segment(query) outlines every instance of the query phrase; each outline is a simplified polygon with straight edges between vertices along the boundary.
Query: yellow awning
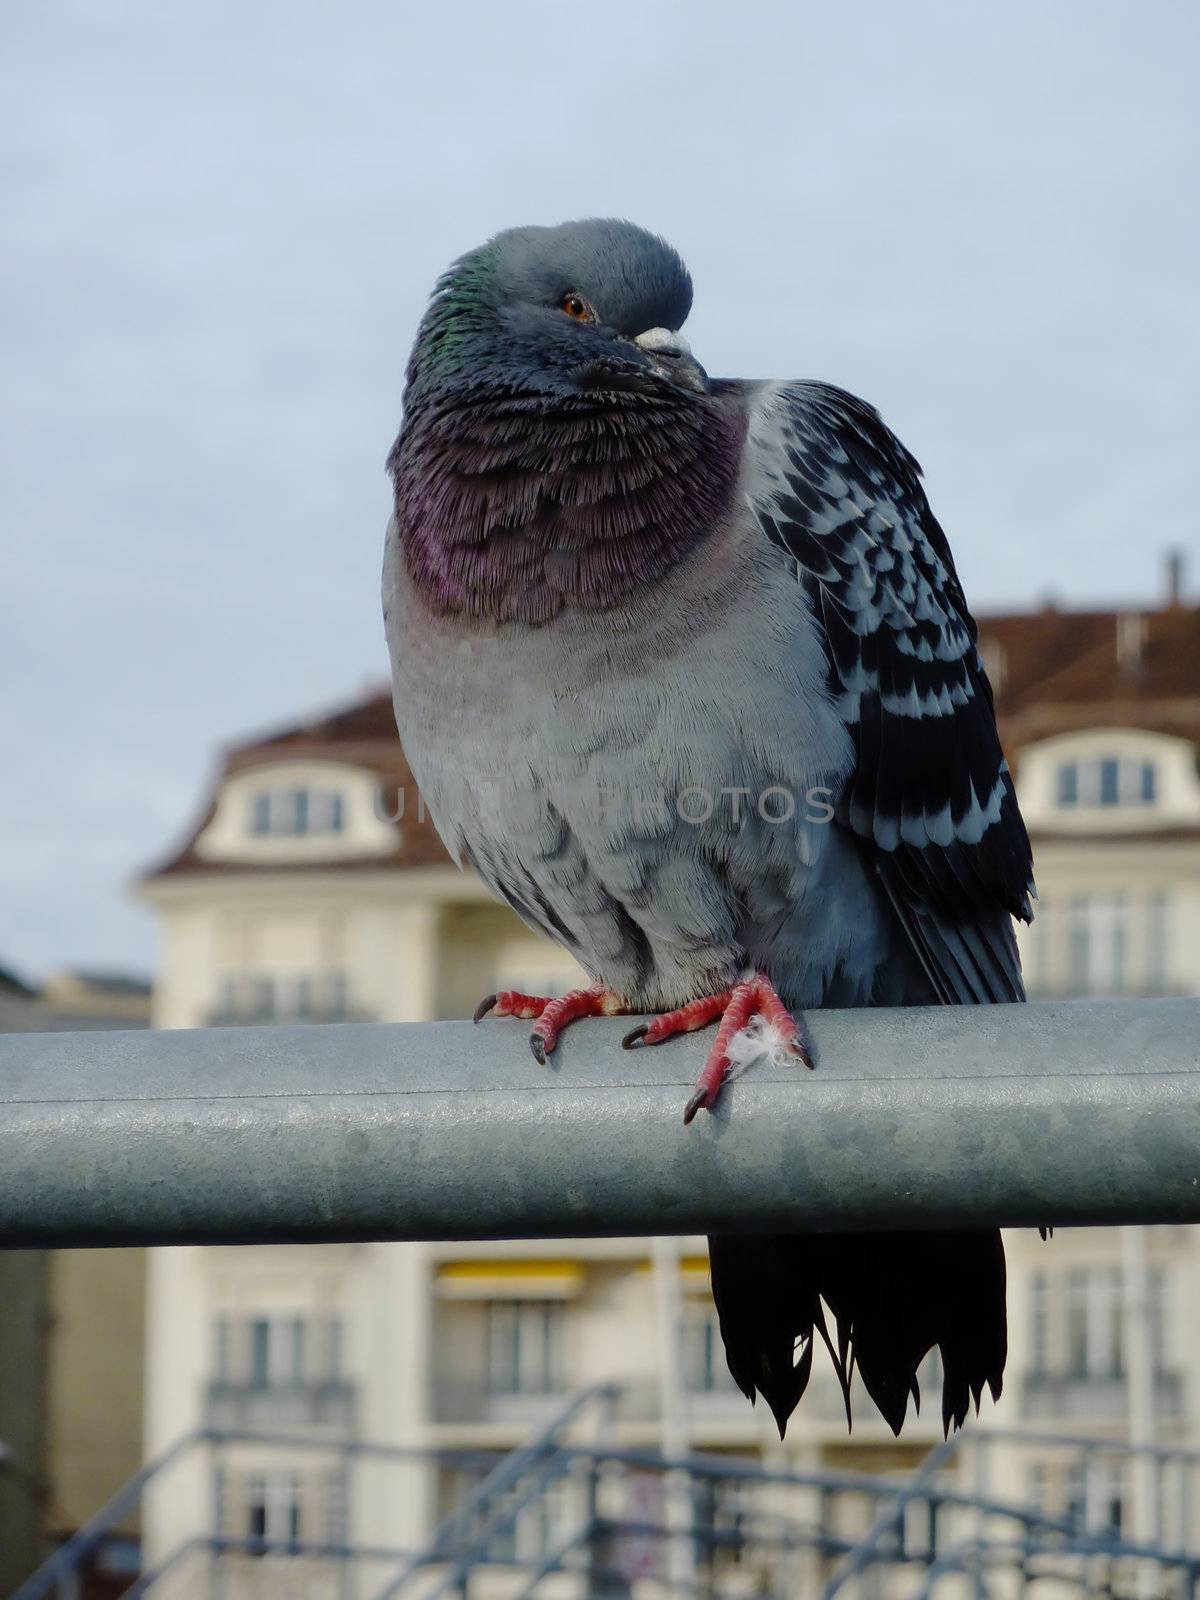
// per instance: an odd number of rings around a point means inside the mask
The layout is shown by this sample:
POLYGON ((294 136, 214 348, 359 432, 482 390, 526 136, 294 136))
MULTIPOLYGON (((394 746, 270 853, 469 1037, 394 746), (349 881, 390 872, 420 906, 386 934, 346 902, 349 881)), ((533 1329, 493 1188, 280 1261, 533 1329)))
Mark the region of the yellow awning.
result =
MULTIPOLYGON (((707 1288, 709 1281, 709 1262, 707 1256, 684 1256, 679 1259, 679 1269, 681 1281, 684 1288, 689 1290, 707 1288)), ((647 1258, 638 1263, 637 1271, 647 1274, 653 1270, 653 1262, 647 1258)))
POLYGON ((502 1258, 452 1261, 439 1263, 436 1275, 436 1291, 439 1297, 466 1300, 506 1298, 517 1299, 560 1299, 573 1297, 582 1291, 585 1275, 583 1263, 568 1259, 544 1258, 502 1258))

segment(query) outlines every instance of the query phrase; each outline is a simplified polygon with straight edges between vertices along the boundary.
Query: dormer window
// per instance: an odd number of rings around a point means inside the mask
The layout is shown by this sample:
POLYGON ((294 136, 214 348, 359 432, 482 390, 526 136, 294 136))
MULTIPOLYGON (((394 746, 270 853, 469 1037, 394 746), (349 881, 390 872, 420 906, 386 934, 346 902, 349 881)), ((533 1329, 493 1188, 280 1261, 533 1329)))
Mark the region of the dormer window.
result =
POLYGON ((284 787, 257 792, 251 799, 249 832, 256 837, 283 837, 292 838, 319 835, 336 835, 342 833, 344 826, 344 804, 342 795, 338 790, 310 787, 284 787))
POLYGON ((380 858, 396 854, 401 835, 394 821, 381 817, 374 804, 380 774, 376 769, 317 759, 288 759, 231 771, 218 788, 212 817, 200 831, 194 845, 197 855, 207 860, 262 866, 317 866, 340 860, 380 858))
POLYGON ((1155 762, 1110 755, 1101 755, 1085 759, 1060 762, 1057 768, 1056 798, 1058 806, 1063 808, 1149 806, 1156 804, 1158 784, 1157 769, 1155 762))

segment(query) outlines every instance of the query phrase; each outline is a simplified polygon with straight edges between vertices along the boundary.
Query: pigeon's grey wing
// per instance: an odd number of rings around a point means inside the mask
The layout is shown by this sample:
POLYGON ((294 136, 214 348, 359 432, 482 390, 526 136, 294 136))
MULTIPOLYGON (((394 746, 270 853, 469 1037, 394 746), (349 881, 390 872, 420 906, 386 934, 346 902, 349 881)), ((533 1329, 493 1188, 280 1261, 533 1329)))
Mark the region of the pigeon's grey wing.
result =
POLYGON ((854 739, 857 762, 838 800, 837 819, 856 833, 937 993, 947 1003, 1024 998, 1011 917, 1031 917, 1032 867, 1030 847, 996 729, 992 697, 949 546, 924 494, 918 464, 869 405, 830 385, 797 383, 764 386, 750 400, 748 487, 755 516, 767 537, 790 557, 826 646, 830 691, 854 739))

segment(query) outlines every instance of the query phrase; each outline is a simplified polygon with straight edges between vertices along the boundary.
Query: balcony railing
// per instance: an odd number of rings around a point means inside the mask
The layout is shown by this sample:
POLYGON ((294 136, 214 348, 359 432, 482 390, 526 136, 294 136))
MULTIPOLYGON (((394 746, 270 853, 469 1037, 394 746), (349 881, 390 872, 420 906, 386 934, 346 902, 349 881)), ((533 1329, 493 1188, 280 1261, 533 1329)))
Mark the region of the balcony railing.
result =
MULTIPOLYGON (((1031 1419, 1116 1421, 1128 1416, 1129 1400, 1128 1379, 1123 1375, 1094 1375, 1075 1373, 1028 1372, 1022 1376, 1019 1390, 1022 1415, 1031 1419)), ((1184 1395, 1183 1376, 1177 1372, 1161 1372, 1154 1377, 1154 1403, 1158 1415, 1165 1421, 1181 1418, 1184 1395)))
POLYGON ((523 1426, 543 1422, 561 1408, 571 1391, 566 1384, 556 1387, 516 1391, 495 1389, 484 1380, 446 1376, 435 1379, 432 1395, 434 1422, 443 1424, 472 1423, 519 1424, 523 1426))
POLYGON ((247 1382, 212 1381, 206 1392, 206 1420, 209 1427, 221 1430, 241 1430, 265 1428, 316 1427, 350 1433, 354 1427, 356 1386, 345 1380, 258 1385, 247 1382))
POLYGON ((913 1473, 804 1470, 727 1453, 663 1456, 650 1449, 613 1447, 609 1441, 615 1391, 606 1386, 579 1394, 510 1454, 442 1447, 429 1450, 298 1432, 221 1433, 211 1429, 188 1435, 143 1468, 95 1517, 60 1546, 12 1600, 43 1600, 80 1593, 83 1576, 114 1530, 135 1517, 146 1493, 180 1471, 221 1470, 248 1449, 341 1465, 344 1475, 386 1506, 414 1469, 439 1469, 456 1487, 431 1538, 416 1550, 371 1544, 346 1545, 340 1532, 317 1542, 224 1536, 205 1528, 202 1497, 192 1533, 135 1581, 127 1600, 153 1595, 309 1597, 324 1595, 308 1585, 323 1573, 339 1580, 335 1592, 379 1600, 471 1594, 629 1596, 671 1571, 672 1551, 686 1558, 678 1594, 719 1593, 858 1597, 901 1593, 919 1600, 967 1593, 1192 1596, 1200 1583, 1200 1452, 1173 1447, 1144 1448, 1072 1434, 970 1427, 936 1444, 913 1473), (1146 1533, 1122 1534, 1105 1521, 1106 1509, 1016 1497, 1001 1464, 1018 1465, 1032 1450, 1063 1484, 1112 1483, 1145 1471, 1157 1513, 1146 1533), (749 1557, 735 1577, 727 1561, 749 1557))
POLYGON ((274 1026, 279 1027, 331 1024, 370 1023, 376 1019, 363 1008, 333 1003, 327 1005, 315 1004, 286 1010, 273 1005, 217 1006, 204 1015, 204 1026, 213 1028, 274 1026))

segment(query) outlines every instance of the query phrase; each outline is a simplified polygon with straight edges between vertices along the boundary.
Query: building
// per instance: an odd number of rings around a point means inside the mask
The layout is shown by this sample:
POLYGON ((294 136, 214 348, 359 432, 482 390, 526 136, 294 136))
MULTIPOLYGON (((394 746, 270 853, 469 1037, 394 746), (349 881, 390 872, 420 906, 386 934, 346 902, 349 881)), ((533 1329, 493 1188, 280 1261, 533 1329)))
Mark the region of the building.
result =
MULTIPOLYGON (((0 1566, 0 1592, 9 1593, 41 1561, 49 1548, 76 1530, 134 1474, 141 1460, 145 1253, 139 1250, 0 1251, 0 1566)), ((38 990, 0 969, 0 1032, 146 1027, 149 1021, 150 984, 125 974, 55 973, 38 990)), ((96 1597, 136 1567, 138 1520, 131 1516, 106 1544, 88 1577, 96 1597)))
MULTIPOLYGON (((661 1432, 654 1284, 647 1241, 594 1240, 504 1245, 382 1245, 154 1251, 149 1265, 146 1450, 153 1454, 198 1425, 300 1429, 422 1446, 468 1446, 485 1456, 513 1445, 582 1385, 614 1377, 625 1387, 618 1428, 628 1442, 657 1442, 661 1432)), ((418 800, 383 690, 337 712, 230 749, 188 836, 140 885, 162 922, 162 962, 153 1015, 158 1027, 466 1017, 482 994, 505 986, 554 993, 578 979, 577 969, 450 864, 418 800)), ((1035 996, 1200 993, 1200 611, 1175 599, 1148 613, 1043 611, 985 619, 981 635, 1006 743, 1036 847, 1041 915, 1021 941, 1035 996)), ((1111 1230, 1011 1237, 1011 1373, 995 1422, 1116 1435, 1127 1426, 1120 1241, 1111 1230)), ((151 1563, 200 1533, 418 1547, 463 1486, 459 1477, 399 1467, 387 1491, 359 1491, 313 1456, 298 1461, 249 1445, 210 1482, 200 1457, 153 1496, 145 1522, 151 1563)), ((778 1459, 781 1449, 765 1415, 746 1406, 725 1374, 699 1239, 682 1244, 680 1333, 690 1442, 700 1448, 778 1459)), ((1200 1246, 1188 1230, 1155 1229, 1150 1245, 1157 1398, 1164 1436, 1200 1439, 1200 1360, 1190 1339, 1200 1246)), ((907 1469, 940 1433, 933 1407, 896 1443, 864 1404, 849 1440, 833 1378, 817 1377, 788 1434, 787 1457, 832 1466, 907 1469)), ((1128 1486, 1059 1482, 1049 1455, 1013 1450, 1006 1488, 1063 1507, 1085 1495, 1104 1517, 1121 1514, 1128 1486)))
MULTIPOLYGON (((1033 613, 983 619, 979 641, 995 690, 1002 738, 1016 774, 1019 800, 1033 839, 1038 898, 1035 922, 1018 934, 1030 998, 1195 995, 1200 989, 1200 609, 1182 603, 1175 563, 1166 603, 1161 609, 1072 613, 1049 606, 1033 613)), ((1060 1231, 1048 1245, 1025 1233, 1009 1235, 1012 1371, 1002 1415, 1023 1426, 1120 1436, 1129 1426, 1123 1247, 1119 1229, 1060 1231)), ((1190 1335, 1200 1283, 1200 1240, 1193 1229, 1150 1229, 1149 1291, 1156 1428, 1163 1443, 1200 1442, 1200 1372, 1190 1335)), ((1057 1480, 1051 1466, 1032 1454, 1013 1465, 1056 1511, 1089 1500, 1111 1520, 1129 1522, 1131 1483, 1087 1484, 1057 1480)))

